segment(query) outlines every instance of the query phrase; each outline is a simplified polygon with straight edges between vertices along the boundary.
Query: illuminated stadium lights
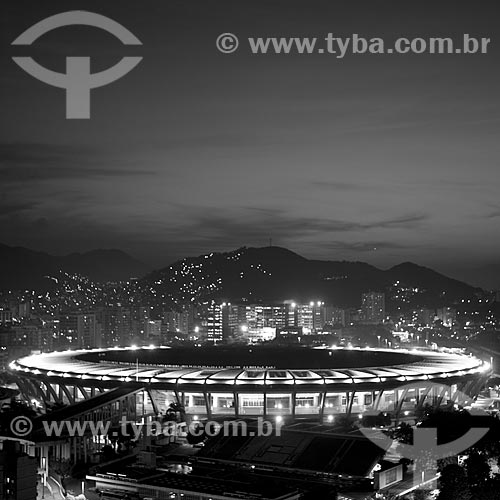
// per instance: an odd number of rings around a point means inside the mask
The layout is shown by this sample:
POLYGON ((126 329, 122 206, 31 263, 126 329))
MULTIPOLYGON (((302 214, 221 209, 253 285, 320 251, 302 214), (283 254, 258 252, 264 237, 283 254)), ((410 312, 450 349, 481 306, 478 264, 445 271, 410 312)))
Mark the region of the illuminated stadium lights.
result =
POLYGON ((186 413, 201 418, 216 416, 251 417, 270 415, 317 417, 327 422, 335 414, 360 414, 369 409, 402 413, 429 402, 444 401, 445 392, 416 389, 407 394, 400 387, 425 380, 452 387, 451 399, 458 390, 475 396, 483 380, 490 374, 491 366, 474 357, 451 352, 387 350, 381 349, 330 349, 288 348, 285 357, 282 347, 188 348, 158 348, 83 350, 32 355, 13 362, 9 367, 19 380, 19 387, 27 398, 43 399, 44 406, 56 402, 68 404, 88 399, 91 395, 119 388, 123 383, 146 390, 156 398, 158 411, 165 411, 170 403, 178 403, 185 407, 186 413))

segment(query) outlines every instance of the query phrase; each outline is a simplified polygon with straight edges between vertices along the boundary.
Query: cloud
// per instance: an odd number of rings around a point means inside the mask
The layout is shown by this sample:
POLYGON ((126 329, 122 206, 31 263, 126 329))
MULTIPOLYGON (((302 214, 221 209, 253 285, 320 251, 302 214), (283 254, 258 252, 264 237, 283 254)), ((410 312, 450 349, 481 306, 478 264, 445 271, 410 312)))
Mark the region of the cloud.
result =
POLYGON ((348 191, 364 190, 368 189, 373 190, 373 186, 364 185, 359 183, 346 182, 326 181, 314 181, 310 183, 314 189, 321 188, 329 190, 348 191))
POLYGON ((227 251, 244 245, 251 246, 267 245, 271 237, 275 244, 297 249, 313 247, 324 251, 367 252, 375 247, 382 251, 403 248, 392 242, 386 232, 395 229, 399 240, 403 237, 401 233, 416 228, 427 220, 426 214, 406 214, 396 217, 362 221, 296 215, 280 208, 255 206, 235 207, 224 210, 219 207, 201 206, 197 207, 169 202, 170 210, 160 213, 135 213, 132 218, 128 217, 128 224, 110 214, 75 211, 68 205, 67 209, 61 210, 58 204, 40 209, 33 203, 11 203, 0 200, 0 213, 8 214, 1 220, 6 233, 11 235, 10 242, 57 253, 86 250, 98 247, 117 247, 139 255, 144 260, 151 258, 158 263, 164 260, 163 255, 177 256, 198 255, 208 251, 227 251), (377 230, 383 230, 385 239, 373 235, 377 230))
MULTIPOLYGON (((164 227, 169 240, 177 242, 180 246, 185 245, 207 249, 209 245, 239 246, 243 244, 251 244, 266 243, 268 238, 272 238, 278 244, 292 244, 297 241, 310 240, 327 242, 332 235, 364 232, 380 229, 414 229, 429 218, 423 214, 413 214, 387 219, 383 219, 365 222, 320 218, 305 216, 296 216, 279 209, 256 207, 248 207, 224 211, 218 209, 206 207, 200 208, 176 206, 182 210, 182 224, 164 227)), ((374 243, 358 243, 358 251, 364 245, 373 248, 374 243)), ((379 248, 386 247, 388 244, 380 243, 379 248)))
POLYGON ((411 248, 415 248, 415 244, 403 244, 394 242, 384 241, 349 242, 341 241, 334 241, 323 244, 323 248, 330 250, 337 250, 356 253, 372 252, 382 250, 406 249, 411 248))
POLYGON ((500 209, 497 209, 492 211, 487 214, 484 215, 484 218, 488 219, 492 219, 495 218, 500 217, 500 209))
POLYGON ((12 202, 0 200, 0 217, 10 216, 22 213, 34 209, 38 204, 34 202, 12 202))
POLYGON ((365 229, 384 228, 404 228, 408 229, 413 228, 420 225, 425 221, 429 219, 428 215, 424 214, 415 214, 411 215, 403 216, 396 218, 377 221, 371 223, 361 224, 361 228, 365 229))
POLYGON ((3 184, 13 184, 31 182, 72 179, 81 179, 85 180, 101 177, 128 177, 150 175, 155 175, 154 171, 139 169, 129 169, 118 166, 113 166, 114 162, 108 158, 105 152, 83 147, 78 147, 57 145, 45 145, 34 143, 5 143, 0 145, 0 178, 3 184), (105 162, 107 166, 94 166, 105 162))

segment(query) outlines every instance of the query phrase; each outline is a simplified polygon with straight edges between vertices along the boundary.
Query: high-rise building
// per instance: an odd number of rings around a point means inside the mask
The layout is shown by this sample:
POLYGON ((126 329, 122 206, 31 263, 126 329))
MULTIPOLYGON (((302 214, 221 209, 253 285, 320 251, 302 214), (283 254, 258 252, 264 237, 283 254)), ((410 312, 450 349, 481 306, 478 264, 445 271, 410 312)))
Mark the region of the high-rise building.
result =
POLYGON ((368 323, 382 323, 385 319, 385 294, 380 292, 370 292, 362 294, 362 303, 361 307, 362 317, 362 321, 368 323))
POLYGON ((132 320, 132 316, 130 308, 125 307, 118 303, 117 305, 104 307, 99 309, 96 315, 97 322, 98 322, 102 337, 102 342, 104 346, 129 346, 132 340, 133 335, 132 320))
POLYGON ((286 316, 286 307, 283 305, 276 306, 270 305, 251 305, 245 307, 245 321, 248 327, 254 329, 261 329, 267 327, 276 328, 281 328, 285 327, 287 319, 286 316))
POLYGON ((42 332, 40 350, 47 352, 51 351, 55 349, 60 335, 59 333, 60 327, 60 321, 59 317, 45 316, 40 318, 42 326, 42 332))
POLYGON ((19 304, 18 310, 18 314, 20 318, 24 319, 25 318, 29 318, 31 314, 31 301, 27 301, 19 304))
POLYGON ((325 306, 325 324, 332 326, 346 326, 347 323, 346 310, 337 307, 329 306, 325 306))
POLYGON ((422 308, 413 311, 412 317, 412 321, 416 324, 420 326, 432 326, 434 323, 436 315, 435 310, 426 308, 422 308))
POLYGON ((313 329, 313 305, 301 305, 303 304, 297 306, 297 326, 302 327, 305 333, 310 333, 313 329))
POLYGON ((130 337, 131 341, 138 342, 142 342, 147 337, 148 333, 148 324, 150 320, 150 312, 151 308, 148 306, 135 306, 130 308, 130 337))
POLYGON ((226 338, 233 337, 240 337, 248 327, 246 313, 246 306, 237 304, 227 304, 223 309, 223 325, 224 335, 226 338))
POLYGON ((286 304, 287 308, 287 318, 286 325, 289 327, 296 327, 297 325, 297 305, 295 302, 291 302, 286 304))
POLYGON ((94 313, 87 313, 83 314, 78 314, 78 344, 80 348, 90 348, 97 347, 96 322, 96 317, 94 313))
POLYGON ((179 333, 185 336, 189 335, 192 331, 194 327, 194 311, 192 306, 185 306, 182 310, 178 311, 171 310, 163 313, 163 322, 167 331, 179 333))
POLYGON ((323 301, 319 301, 314 304, 313 309, 313 331, 317 332, 322 331, 326 322, 326 309, 323 301))
POLYGON ((96 317, 95 313, 70 313, 60 315, 59 332, 60 337, 58 344, 69 347, 73 346, 79 348, 91 348, 96 347, 97 342, 96 327, 96 317))
POLYGON ((450 307, 446 307, 438 309, 436 314, 437 318, 441 321, 443 325, 447 327, 451 327, 456 322, 457 318, 457 312, 455 308, 450 307))
POLYGON ((224 337, 237 337, 249 331, 256 332, 256 336, 261 334, 259 332, 266 328, 276 329, 277 328, 284 328, 288 323, 288 305, 264 305, 260 304, 242 305, 227 303, 223 303, 223 321, 224 337))
POLYGON ((296 305, 296 324, 291 326, 302 327, 304 334, 305 334, 322 330, 326 322, 326 312, 324 302, 320 301, 316 302, 311 302, 308 304, 302 304, 296 305))
POLYGON ((146 324, 146 335, 149 340, 158 340, 161 338, 162 328, 162 321, 160 320, 151 320, 150 318, 146 324))
POLYGON ((56 345, 59 348, 63 347, 76 346, 78 337, 78 314, 62 314, 59 318, 59 337, 56 345))
POLYGON ((9 340, 9 331, 5 328, 0 325, 0 370, 6 370, 9 363, 9 351, 7 347, 9 340))
POLYGON ((0 307, 0 324, 13 322, 12 321, 12 311, 8 308, 4 308, 0 307))
POLYGON ((223 305, 212 301, 203 305, 201 313, 201 324, 207 340, 210 342, 216 343, 223 340, 223 330, 222 313, 223 305))
POLYGON ((287 323, 287 309, 285 305, 275 305, 271 306, 262 306, 263 325, 264 327, 273 328, 284 328, 287 323))

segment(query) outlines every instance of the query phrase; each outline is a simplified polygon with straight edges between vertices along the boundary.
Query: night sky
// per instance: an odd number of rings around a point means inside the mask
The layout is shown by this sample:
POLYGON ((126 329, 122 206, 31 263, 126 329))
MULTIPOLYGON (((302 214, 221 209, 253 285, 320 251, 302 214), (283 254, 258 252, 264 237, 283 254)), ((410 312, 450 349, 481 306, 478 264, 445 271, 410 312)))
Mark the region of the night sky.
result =
POLYGON ((32 2, 8 0, 1 4, 0 103, 0 242, 61 254, 98 248, 121 248, 155 268, 180 257, 247 246, 282 245, 310 258, 362 260, 384 268, 409 260, 483 286, 500 286, 492 267, 500 268, 500 165, 500 21, 498 1, 468 2, 446 1, 234 1, 97 1, 32 2), (329 31, 341 36, 385 37, 448 36, 461 38, 463 33, 492 39, 488 55, 349 55, 340 60, 331 55, 252 55, 244 39, 249 36, 325 36, 329 31), (127 54, 145 57, 138 67, 114 84, 91 91, 91 120, 65 120, 65 91, 45 84, 24 73, 10 58, 15 55, 28 55, 55 71, 65 71, 65 56, 91 56, 93 72, 105 69, 127 54), (76 8, 104 14, 124 25, 144 43, 142 47, 125 47, 111 35, 91 27, 66 27, 48 33, 30 47, 13 47, 9 44, 27 28, 47 16, 76 8), (228 56, 217 52, 214 40, 225 31, 240 37, 240 50, 228 56))

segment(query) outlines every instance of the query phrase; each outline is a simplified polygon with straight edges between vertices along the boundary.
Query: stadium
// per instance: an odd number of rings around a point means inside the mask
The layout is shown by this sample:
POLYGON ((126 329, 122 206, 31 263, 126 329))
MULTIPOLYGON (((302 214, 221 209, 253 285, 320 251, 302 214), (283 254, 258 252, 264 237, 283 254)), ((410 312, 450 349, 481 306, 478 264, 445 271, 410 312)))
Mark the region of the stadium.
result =
POLYGON ((193 418, 276 416, 291 418, 312 417, 327 421, 339 414, 355 415, 370 410, 390 412, 397 417, 403 411, 414 410, 427 404, 448 404, 464 393, 472 398, 477 395, 491 371, 489 363, 472 356, 449 350, 406 350, 319 348, 263 346, 225 347, 152 347, 116 348, 43 353, 25 357, 11 363, 10 367, 24 396, 41 407, 48 408, 56 404, 74 404, 117 389, 131 388, 138 414, 162 414, 175 404, 193 418))

